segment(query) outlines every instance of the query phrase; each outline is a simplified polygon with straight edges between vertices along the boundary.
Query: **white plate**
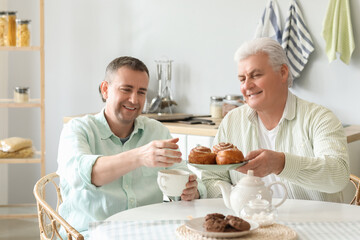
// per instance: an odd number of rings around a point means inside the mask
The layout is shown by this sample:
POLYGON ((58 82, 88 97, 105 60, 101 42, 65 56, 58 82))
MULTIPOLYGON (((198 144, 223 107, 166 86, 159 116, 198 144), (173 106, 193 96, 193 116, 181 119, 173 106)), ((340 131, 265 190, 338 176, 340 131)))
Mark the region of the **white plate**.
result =
POLYGON ((200 217, 202 218, 195 218, 186 222, 185 226, 189 229, 200 234, 205 237, 222 238, 232 238, 246 235, 258 228, 260 226, 256 222, 248 221, 249 222, 251 226, 250 230, 246 231, 238 232, 207 232, 203 226, 204 221, 205 217, 200 217))
POLYGON ((226 164, 222 165, 212 164, 195 164, 187 162, 187 164, 196 168, 197 169, 201 170, 216 171, 226 171, 233 170, 241 166, 245 165, 248 161, 245 161, 240 163, 234 164, 226 164))

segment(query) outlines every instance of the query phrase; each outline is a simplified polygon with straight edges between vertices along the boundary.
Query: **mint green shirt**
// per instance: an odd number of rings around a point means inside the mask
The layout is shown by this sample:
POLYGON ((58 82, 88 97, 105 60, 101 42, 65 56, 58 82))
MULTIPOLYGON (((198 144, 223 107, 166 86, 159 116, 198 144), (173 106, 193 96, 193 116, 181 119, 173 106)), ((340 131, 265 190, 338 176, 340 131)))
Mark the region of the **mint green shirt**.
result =
MULTIPOLYGON (((137 117, 135 121, 135 127, 128 140, 123 144, 118 137, 113 134, 104 116, 104 109, 101 112, 95 115, 88 115, 80 118, 76 118, 65 124, 61 134, 58 152, 58 168, 57 172, 60 176, 60 185, 63 202, 60 206, 59 211, 60 215, 71 225, 80 232, 87 231, 90 222, 99 221, 103 220, 116 213, 128 209, 150 204, 159 203, 163 201, 163 195, 157 184, 157 172, 163 168, 158 168, 140 167, 114 181, 101 187, 97 187, 91 183, 91 176, 92 168, 96 160, 101 156, 113 155, 145 145, 154 140, 169 139, 171 136, 168 129, 158 121, 142 116, 137 117)), ((201 199, 206 197, 206 188, 200 181, 198 187, 201 199)), ((172 168, 179 168, 188 170, 184 163, 172 165, 172 168)))
MULTIPOLYGON (((281 152, 285 152, 285 165, 283 170, 278 176, 285 185, 288 193, 288 198, 339 202, 343 201, 342 191, 349 181, 349 160, 346 137, 341 123, 332 112, 325 108, 316 104, 305 101, 295 96, 289 91, 286 107, 282 119, 279 123, 279 128, 278 133, 275 139, 275 151, 281 152)), ((250 151, 257 150, 259 145, 257 113, 246 104, 228 113, 222 121, 213 144, 221 142, 230 142, 237 146, 246 156, 250 151)), ((221 193, 220 188, 214 185, 217 180, 222 180, 230 183, 235 184, 245 175, 239 172, 232 170, 228 172, 202 172, 202 179, 208 190, 208 197, 220 197, 221 193)))

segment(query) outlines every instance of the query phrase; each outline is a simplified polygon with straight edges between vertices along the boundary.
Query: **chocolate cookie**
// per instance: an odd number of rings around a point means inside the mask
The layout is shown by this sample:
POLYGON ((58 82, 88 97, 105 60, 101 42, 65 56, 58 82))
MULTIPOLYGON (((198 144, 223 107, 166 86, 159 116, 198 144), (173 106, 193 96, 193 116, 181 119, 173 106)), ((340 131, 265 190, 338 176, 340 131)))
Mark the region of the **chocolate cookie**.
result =
POLYGON ((205 217, 205 221, 206 221, 211 218, 218 218, 223 219, 226 217, 222 214, 218 213, 213 213, 211 214, 207 214, 205 217))
POLYGON ((206 230, 210 232, 224 232, 225 229, 227 225, 227 221, 224 219, 219 218, 215 217, 212 217, 205 221, 203 225, 206 230))
POLYGON ((224 232, 238 232, 240 231, 234 228, 228 224, 227 225, 225 228, 224 232))
POLYGON ((229 214, 226 218, 228 225, 229 225, 233 228, 239 231, 244 231, 249 230, 251 226, 250 225, 248 222, 238 217, 230 215, 229 214))

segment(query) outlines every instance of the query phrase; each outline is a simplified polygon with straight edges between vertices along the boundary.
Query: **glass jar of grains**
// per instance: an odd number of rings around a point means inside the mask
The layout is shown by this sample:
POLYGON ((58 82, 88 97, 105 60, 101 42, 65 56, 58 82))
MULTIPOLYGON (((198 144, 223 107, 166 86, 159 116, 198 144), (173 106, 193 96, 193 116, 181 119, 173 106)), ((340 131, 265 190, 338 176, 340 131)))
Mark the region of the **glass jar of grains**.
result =
POLYGON ((210 107, 210 113, 212 118, 222 118, 222 111, 223 97, 215 96, 211 96, 210 99, 211 100, 210 107))
POLYGON ((7 30, 5 33, 4 42, 5 40, 5 46, 16 46, 16 11, 10 11, 8 12, 7 13, 7 30))
POLYGON ((29 87, 15 87, 14 92, 14 102, 21 103, 28 102, 29 100, 29 96, 30 92, 29 87))
POLYGON ((227 113, 233 109, 238 107, 244 104, 242 95, 226 95, 223 101, 222 110, 222 116, 224 117, 227 113))
POLYGON ((19 47, 25 47, 30 46, 30 24, 31 20, 28 20, 16 19, 16 46, 19 47))
POLYGON ((0 46, 5 46, 5 31, 7 34, 7 12, 1 11, 0 12, 0 46))

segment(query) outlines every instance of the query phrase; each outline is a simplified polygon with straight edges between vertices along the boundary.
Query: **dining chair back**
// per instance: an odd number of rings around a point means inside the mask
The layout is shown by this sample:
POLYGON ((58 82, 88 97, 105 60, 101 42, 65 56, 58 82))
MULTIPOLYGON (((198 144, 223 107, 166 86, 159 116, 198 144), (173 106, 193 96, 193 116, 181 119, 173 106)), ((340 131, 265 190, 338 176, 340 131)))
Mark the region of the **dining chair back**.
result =
POLYGON ((352 174, 350 176, 350 180, 353 184, 355 187, 355 194, 351 202, 350 203, 350 204, 359 205, 360 205, 360 178, 352 174))
POLYGON ((38 180, 34 187, 34 191, 33 192, 36 199, 37 204, 38 216, 40 235, 40 240, 53 240, 58 239, 65 240, 60 236, 59 231, 61 226, 66 232, 67 236, 66 240, 83 240, 84 238, 81 234, 62 218, 58 212, 59 205, 62 203, 62 198, 59 186, 58 188, 59 177, 56 173, 52 173, 45 176, 38 180), (47 194, 56 191, 57 200, 55 209, 46 201, 45 196, 47 192, 47 194))

